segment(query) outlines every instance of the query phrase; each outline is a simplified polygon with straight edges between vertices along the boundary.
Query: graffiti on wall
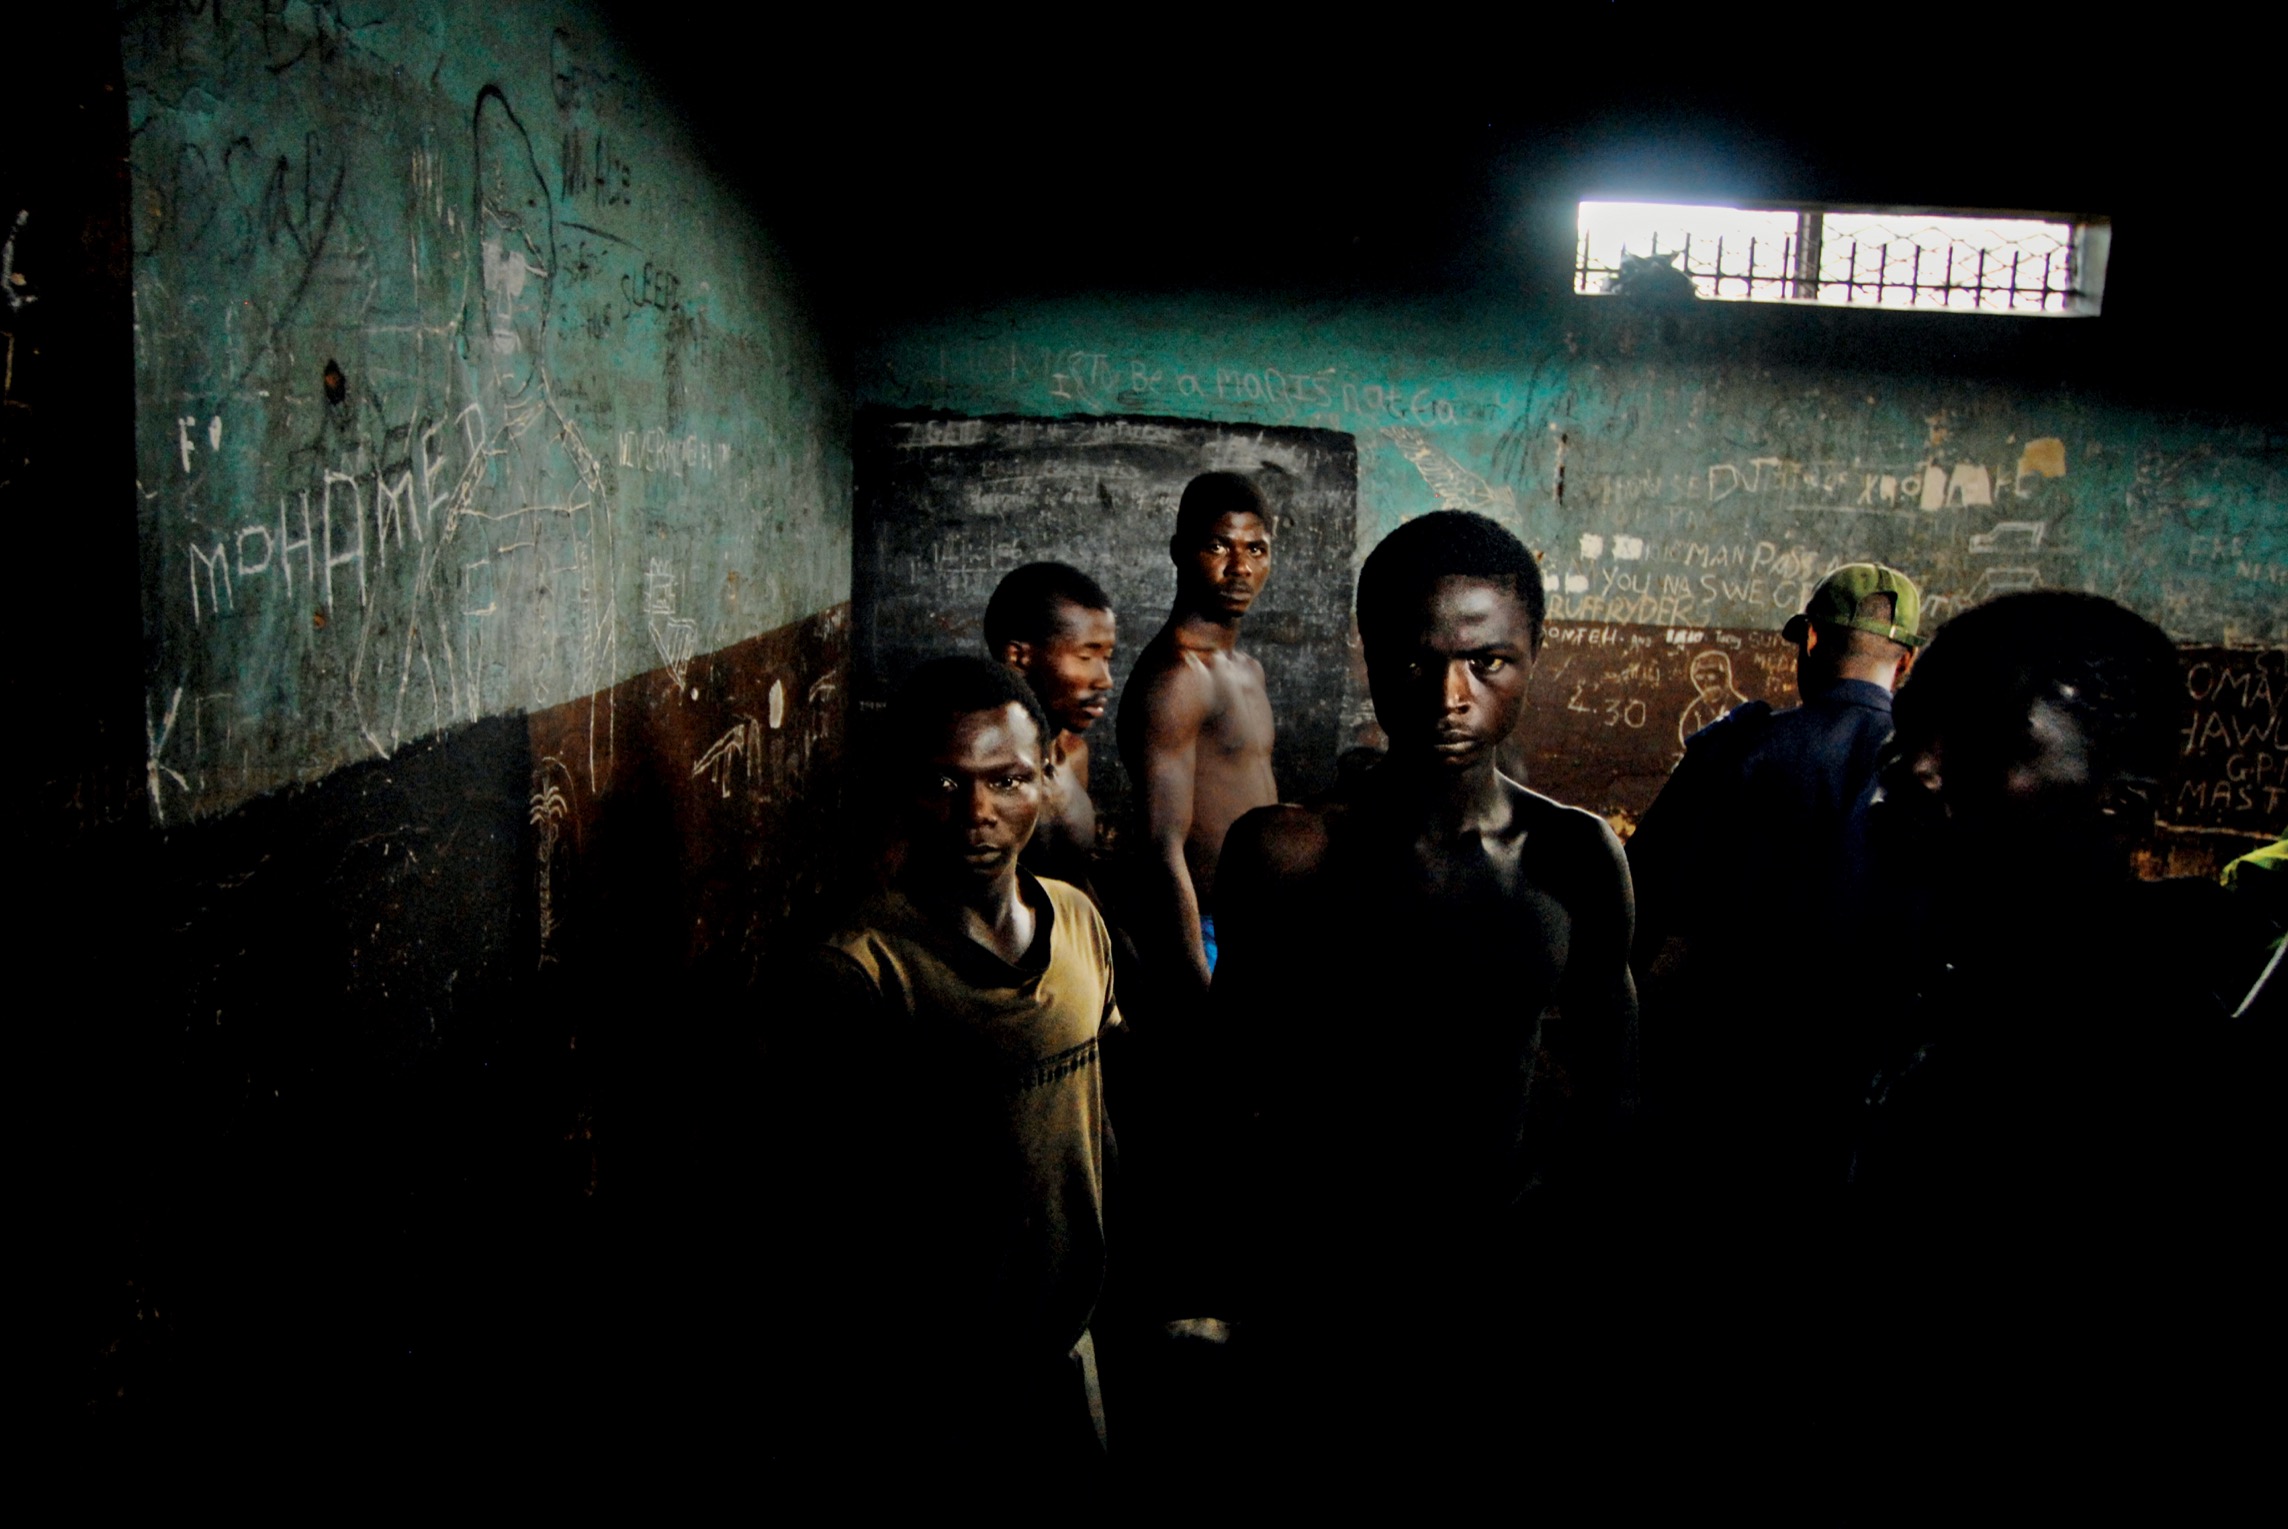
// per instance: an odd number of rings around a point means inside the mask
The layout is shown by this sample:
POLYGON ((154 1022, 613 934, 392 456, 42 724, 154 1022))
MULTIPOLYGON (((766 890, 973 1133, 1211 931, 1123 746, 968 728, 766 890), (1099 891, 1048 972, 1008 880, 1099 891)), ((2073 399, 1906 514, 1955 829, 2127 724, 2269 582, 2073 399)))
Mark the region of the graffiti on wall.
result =
POLYGON ((772 299, 769 260, 742 234, 674 213, 715 192, 631 82, 588 61, 574 31, 537 22, 529 38, 410 62, 423 27, 383 6, 370 26, 340 32, 329 18, 138 16, 126 33, 133 153, 139 469, 147 577, 152 811, 163 819, 205 812, 489 715, 590 701, 587 734, 563 760, 594 788, 614 757, 613 684, 664 667, 680 690, 692 658, 847 595, 847 531, 803 535, 845 497, 818 441, 826 366, 806 328, 772 299))

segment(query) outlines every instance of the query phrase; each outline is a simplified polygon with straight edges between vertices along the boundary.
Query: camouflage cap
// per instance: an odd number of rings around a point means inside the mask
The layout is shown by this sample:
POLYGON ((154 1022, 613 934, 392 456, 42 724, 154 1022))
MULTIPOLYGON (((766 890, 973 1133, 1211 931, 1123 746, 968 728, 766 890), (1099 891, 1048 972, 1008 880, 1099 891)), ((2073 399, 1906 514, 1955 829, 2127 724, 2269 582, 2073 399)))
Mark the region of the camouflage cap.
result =
POLYGON ((1783 629, 1784 639, 1800 646, 1805 640, 1807 625, 1812 622, 1868 632, 1912 648, 1919 644, 1920 592, 1914 582, 1898 570, 1873 562, 1848 563, 1831 571, 1813 591, 1802 613, 1792 617, 1783 629), (1862 603, 1874 594, 1890 594, 1893 608, 1890 619, 1860 614, 1862 603))

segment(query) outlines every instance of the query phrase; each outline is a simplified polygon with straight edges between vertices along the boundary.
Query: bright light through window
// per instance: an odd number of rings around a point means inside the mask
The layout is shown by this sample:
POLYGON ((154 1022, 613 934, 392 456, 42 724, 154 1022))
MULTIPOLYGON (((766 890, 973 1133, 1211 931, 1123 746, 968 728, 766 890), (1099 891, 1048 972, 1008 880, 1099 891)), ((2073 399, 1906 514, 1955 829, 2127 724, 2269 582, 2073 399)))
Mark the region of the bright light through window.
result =
POLYGON ((2098 311, 2108 228, 2102 220, 1823 208, 1768 208, 1598 200, 1578 206, 1576 293, 2013 313, 2092 314, 2098 311))

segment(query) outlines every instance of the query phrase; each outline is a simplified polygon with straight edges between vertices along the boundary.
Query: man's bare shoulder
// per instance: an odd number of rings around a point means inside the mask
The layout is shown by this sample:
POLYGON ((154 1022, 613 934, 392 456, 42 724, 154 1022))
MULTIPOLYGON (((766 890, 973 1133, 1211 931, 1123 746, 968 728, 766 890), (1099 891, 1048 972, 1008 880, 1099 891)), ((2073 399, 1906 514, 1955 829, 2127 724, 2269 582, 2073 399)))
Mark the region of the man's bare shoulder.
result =
POLYGON ((1551 871, 1570 870, 1598 873, 1625 862, 1621 842, 1603 817, 1583 809, 1563 804, 1504 777, 1502 782, 1509 795, 1516 821, 1524 832, 1531 861, 1551 871))
POLYGON ((1311 876, 1324 865, 1342 808, 1323 803, 1312 805, 1281 804, 1254 809, 1240 818, 1229 832, 1221 859, 1226 877, 1243 864, 1247 873, 1278 883, 1311 876))
POLYGON ((1213 700, 1214 688, 1211 674, 1201 656, 1178 641, 1170 629, 1162 629, 1139 654, 1131 670, 1127 689, 1150 705, 1181 704, 1206 704, 1213 700))
POLYGON ((1187 663, 1165 627, 1138 654, 1124 687, 1117 715, 1116 739, 1124 762, 1132 772, 1142 772, 1147 756, 1171 748, 1187 747, 1214 706, 1213 686, 1196 663, 1187 663))

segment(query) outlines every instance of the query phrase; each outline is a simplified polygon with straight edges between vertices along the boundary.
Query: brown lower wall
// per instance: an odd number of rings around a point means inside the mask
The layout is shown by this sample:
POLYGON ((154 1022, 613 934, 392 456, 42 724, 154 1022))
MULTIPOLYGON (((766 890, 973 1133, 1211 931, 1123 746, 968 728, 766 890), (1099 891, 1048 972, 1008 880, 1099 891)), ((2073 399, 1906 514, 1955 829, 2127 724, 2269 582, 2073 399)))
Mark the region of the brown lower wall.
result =
POLYGON ((778 930, 821 892, 837 850, 847 698, 850 608, 844 604, 670 669, 653 669, 597 695, 530 716, 532 826, 540 965, 559 964, 584 947, 616 938, 607 910, 634 917, 661 937, 651 956, 707 966, 729 964, 747 981, 778 930))
POLYGON ((839 607, 541 715, 492 717, 194 823, 88 833, 30 870, 43 895, 35 948, 59 969, 100 975, 72 998, 54 1058, 32 1069, 57 1103, 33 1178, 57 1186, 68 1298, 59 1327, 68 1406, 99 1428, 142 1420, 188 1439, 202 1429, 415 1417, 450 1433, 444 1417, 647 1409, 706 1345, 659 1337, 686 1310, 703 1325, 723 1304, 689 1287, 700 1229, 736 1225, 736 1189, 720 1166, 744 1116, 738 1080, 769 995, 757 975, 782 937, 795 941, 828 871, 840 796, 848 607, 839 607))
MULTIPOLYGON (((1743 701, 1761 699, 1779 708, 1795 704, 1795 650, 1772 631, 1659 627, 1558 621, 1549 623, 1533 680, 1529 713, 1509 761, 1537 791, 1604 814, 1625 834, 1652 801, 1682 752, 1684 736, 1743 701)), ((2288 693, 2288 650, 2183 646, 2187 712, 2179 768, 2160 805, 2160 828, 2139 859, 2148 875, 2204 875, 2277 834, 2288 821, 2288 734, 2280 725, 2280 702, 2288 693)))

